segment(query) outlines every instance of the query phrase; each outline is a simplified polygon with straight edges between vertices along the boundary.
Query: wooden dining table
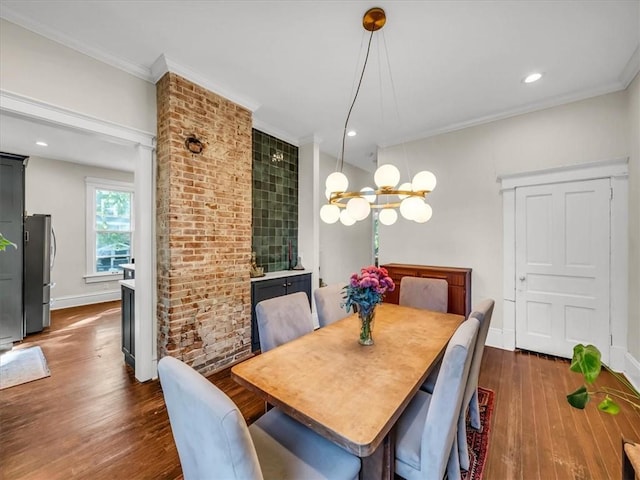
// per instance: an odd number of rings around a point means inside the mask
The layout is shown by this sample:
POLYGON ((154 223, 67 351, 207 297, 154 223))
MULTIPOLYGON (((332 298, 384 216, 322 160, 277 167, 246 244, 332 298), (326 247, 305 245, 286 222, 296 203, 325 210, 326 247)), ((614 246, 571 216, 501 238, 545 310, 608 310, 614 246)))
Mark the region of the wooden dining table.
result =
POLYGON ((374 346, 359 345, 360 321, 355 314, 233 366, 230 373, 236 382, 263 397, 267 402, 363 460, 361 478, 394 478, 394 425, 416 392, 441 358, 448 342, 457 328, 464 320, 464 316, 417 309, 390 304, 379 304, 376 309, 373 331, 374 346))

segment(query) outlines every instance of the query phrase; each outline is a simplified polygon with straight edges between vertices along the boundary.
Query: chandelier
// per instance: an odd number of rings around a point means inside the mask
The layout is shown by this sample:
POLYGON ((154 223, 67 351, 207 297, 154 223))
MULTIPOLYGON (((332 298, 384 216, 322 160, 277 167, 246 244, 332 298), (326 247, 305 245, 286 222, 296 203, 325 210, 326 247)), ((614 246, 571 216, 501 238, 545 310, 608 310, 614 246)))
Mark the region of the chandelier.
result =
POLYGON ((341 154, 338 161, 338 168, 327 177, 325 194, 328 201, 320 210, 320 217, 326 223, 332 224, 338 221, 348 226, 367 218, 372 210, 378 210, 378 220, 385 225, 393 225, 398 217, 398 208, 403 218, 420 223, 428 221, 432 215, 432 207, 424 201, 426 197, 436 186, 436 176, 430 171, 421 171, 413 176, 412 181, 400 184, 400 172, 394 165, 386 164, 379 167, 374 174, 374 181, 377 188, 366 187, 359 191, 348 191, 349 181, 342 171, 345 143, 349 119, 357 98, 366 68, 374 32, 379 30, 386 24, 386 15, 382 8, 371 8, 365 14, 362 21, 364 29, 370 32, 366 55, 358 84, 344 125, 341 154))

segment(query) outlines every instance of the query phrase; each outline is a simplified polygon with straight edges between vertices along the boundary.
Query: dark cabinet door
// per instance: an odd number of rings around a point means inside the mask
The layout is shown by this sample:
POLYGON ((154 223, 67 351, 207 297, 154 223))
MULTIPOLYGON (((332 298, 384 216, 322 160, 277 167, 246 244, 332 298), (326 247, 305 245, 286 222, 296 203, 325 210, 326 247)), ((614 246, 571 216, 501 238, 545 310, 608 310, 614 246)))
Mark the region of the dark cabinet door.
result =
POLYGON ((252 310, 251 333, 251 341, 252 351, 256 351, 260 348, 259 335, 256 318, 255 308, 258 303, 264 300, 298 292, 305 292, 311 306, 311 274, 304 274, 286 277, 252 282, 252 310))
POLYGON ((299 276, 296 276, 283 279, 287 281, 287 294, 302 292, 306 293, 310 306, 311 304, 311 300, 310 296, 311 288, 311 275, 303 275, 299 276))
POLYGON ((9 344, 23 339, 23 234, 24 188, 24 160, 28 157, 6 154, 0 154, 0 233, 8 240, 17 245, 17 249, 9 245, 4 252, 0 252, 0 344, 9 344))
POLYGON ((135 337, 134 333, 135 323, 134 313, 135 309, 135 291, 129 287, 121 286, 122 296, 122 305, 121 309, 122 321, 122 351, 124 354, 124 359, 126 363, 135 369, 135 337))

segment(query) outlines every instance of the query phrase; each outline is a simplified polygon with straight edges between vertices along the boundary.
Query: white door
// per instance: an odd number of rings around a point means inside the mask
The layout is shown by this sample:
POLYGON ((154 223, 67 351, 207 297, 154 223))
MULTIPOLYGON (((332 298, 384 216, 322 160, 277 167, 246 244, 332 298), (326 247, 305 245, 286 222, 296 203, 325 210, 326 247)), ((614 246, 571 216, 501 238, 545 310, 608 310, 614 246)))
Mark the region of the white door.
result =
POLYGON ((564 357, 571 358, 574 345, 578 343, 593 344, 599 348, 604 362, 608 362, 610 340, 609 293, 610 245, 610 199, 611 191, 609 179, 583 181, 516 188, 516 347, 564 357))

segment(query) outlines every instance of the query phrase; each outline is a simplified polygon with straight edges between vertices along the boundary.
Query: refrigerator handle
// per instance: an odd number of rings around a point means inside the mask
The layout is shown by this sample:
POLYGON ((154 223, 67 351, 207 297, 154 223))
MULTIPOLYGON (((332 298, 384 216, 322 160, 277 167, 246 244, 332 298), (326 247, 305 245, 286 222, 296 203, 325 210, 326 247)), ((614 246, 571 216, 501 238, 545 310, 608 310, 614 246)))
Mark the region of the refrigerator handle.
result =
POLYGON ((52 248, 50 265, 50 269, 53 269, 55 263, 55 259, 57 250, 57 245, 55 231, 52 226, 51 232, 52 240, 52 248))

